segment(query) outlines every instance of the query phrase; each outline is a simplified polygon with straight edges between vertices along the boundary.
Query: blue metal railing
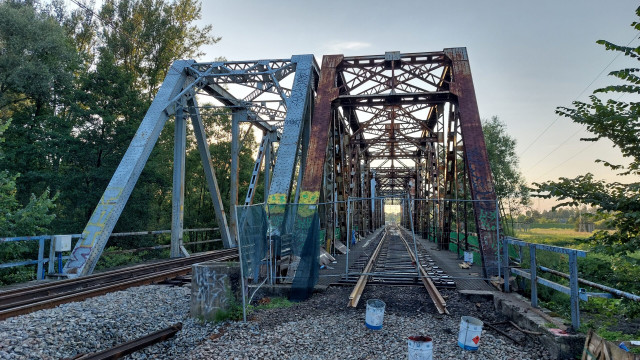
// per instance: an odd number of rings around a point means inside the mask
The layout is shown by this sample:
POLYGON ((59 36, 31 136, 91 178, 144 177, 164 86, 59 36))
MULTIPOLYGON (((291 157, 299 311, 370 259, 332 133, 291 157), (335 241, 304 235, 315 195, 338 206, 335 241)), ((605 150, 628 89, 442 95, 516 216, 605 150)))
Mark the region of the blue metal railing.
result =
MULTIPOLYGON (((54 265, 56 262, 55 244, 54 237, 58 235, 39 235, 37 236, 31 236, 9 237, 0 238, 0 247, 3 243, 33 241, 38 241, 38 258, 33 260, 26 260, 8 263, 0 263, 0 269, 32 265, 37 264, 36 277, 39 281, 45 278, 45 272, 44 265, 48 264, 47 274, 54 274, 54 265), (49 241, 49 250, 48 257, 45 258, 45 241, 49 241)), ((127 232, 119 233, 112 233, 111 236, 112 237, 170 234, 172 230, 159 230, 157 231, 127 232)), ((215 231, 219 228, 203 228, 199 229, 184 229, 184 233, 191 232, 215 231)), ((196 243, 220 242, 220 239, 212 239, 214 240, 199 241, 196 243)), ((82 234, 71 234, 72 239, 80 239, 82 234)), ((153 248, 161 249, 170 247, 170 245, 160 245, 153 248)), ((126 250, 126 252, 141 250, 148 250, 151 248, 141 248, 143 249, 126 250)), ((71 256, 63 256, 62 259, 67 260, 71 256)), ((186 246, 191 243, 185 243, 186 246)))
POLYGON ((518 275, 530 280, 531 286, 531 305, 538 308, 537 284, 543 285, 564 293, 570 295, 571 315, 571 324, 576 331, 580 325, 579 307, 580 291, 578 284, 578 276, 577 257, 586 257, 587 252, 580 250, 542 244, 528 243, 512 237, 505 237, 503 240, 503 265, 505 268, 503 273, 504 279, 504 291, 509 293, 509 278, 510 274, 518 275), (568 287, 537 276, 536 250, 549 251, 568 255, 569 259, 569 287, 568 287), (529 249, 530 261, 530 267, 528 272, 524 270, 516 268, 509 267, 509 258, 508 245, 513 245, 529 249))

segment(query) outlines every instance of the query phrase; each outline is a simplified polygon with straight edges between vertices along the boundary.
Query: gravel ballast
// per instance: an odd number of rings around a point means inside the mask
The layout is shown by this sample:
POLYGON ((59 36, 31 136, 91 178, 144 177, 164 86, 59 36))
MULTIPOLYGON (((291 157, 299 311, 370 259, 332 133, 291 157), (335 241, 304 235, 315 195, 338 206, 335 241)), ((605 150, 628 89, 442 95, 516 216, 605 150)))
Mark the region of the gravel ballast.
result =
POLYGON ((407 359, 407 340, 409 336, 422 335, 433 338, 433 359, 546 359, 550 356, 536 340, 528 339, 518 346, 507 338, 484 328, 478 351, 466 351, 456 345, 461 315, 471 315, 492 323, 503 320, 495 313, 492 300, 476 303, 468 301, 452 290, 441 291, 446 298, 450 315, 439 315, 423 287, 393 287, 369 286, 365 290, 356 309, 346 307, 351 287, 333 287, 307 301, 285 309, 270 309, 260 311, 254 314, 252 321, 245 323, 229 323, 221 332, 221 336, 207 342, 186 356, 190 359, 407 359), (386 304, 384 321, 382 330, 371 330, 365 327, 366 299, 381 298, 386 304))
POLYGON ((351 287, 332 287, 308 300, 288 308, 258 310, 250 315, 251 321, 208 324, 189 318, 189 301, 190 291, 189 287, 143 286, 98 297, 0 321, 0 359, 59 359, 102 350, 167 327, 178 322, 183 322, 183 329, 173 338, 130 355, 130 359, 407 359, 407 337, 415 335, 432 336, 434 359, 546 359, 549 355, 533 337, 525 339, 521 346, 485 327, 477 351, 471 352, 460 349, 456 343, 461 315, 475 316, 489 322, 502 321, 495 312, 491 301, 475 302, 468 301, 452 290, 443 291, 451 315, 438 315, 424 287, 392 287, 370 286, 366 287, 357 309, 346 307, 351 287), (366 300, 372 298, 382 299, 386 304, 384 323, 382 330, 369 330, 364 325, 366 300))
POLYGON ((132 359, 164 358, 168 359, 177 358, 191 350, 216 329, 217 326, 189 318, 190 288, 154 285, 131 288, 78 302, 64 304, 52 309, 48 309, 0 321, 0 359, 60 359, 103 350, 165 328, 179 322, 183 322, 183 328, 172 338, 164 342, 156 344, 126 357, 132 359))

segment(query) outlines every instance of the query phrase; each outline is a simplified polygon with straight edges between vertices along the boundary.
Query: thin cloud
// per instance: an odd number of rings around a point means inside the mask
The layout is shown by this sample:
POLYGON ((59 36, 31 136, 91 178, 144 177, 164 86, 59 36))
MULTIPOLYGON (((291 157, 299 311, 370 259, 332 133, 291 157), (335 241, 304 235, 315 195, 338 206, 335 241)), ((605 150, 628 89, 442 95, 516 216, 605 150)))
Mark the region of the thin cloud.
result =
POLYGON ((334 42, 326 45, 325 47, 328 51, 328 53, 336 53, 351 52, 371 47, 371 43, 356 41, 344 41, 342 42, 334 42))

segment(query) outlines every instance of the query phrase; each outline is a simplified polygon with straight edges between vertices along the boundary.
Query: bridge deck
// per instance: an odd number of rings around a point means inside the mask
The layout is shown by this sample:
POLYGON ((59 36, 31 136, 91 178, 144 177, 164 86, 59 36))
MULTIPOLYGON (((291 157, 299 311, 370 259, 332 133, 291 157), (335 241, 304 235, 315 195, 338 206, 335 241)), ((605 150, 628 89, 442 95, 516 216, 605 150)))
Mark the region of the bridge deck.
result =
MULTIPOLYGON (((457 290, 474 290, 497 291, 497 289, 486 282, 482 278, 482 267, 478 264, 474 264, 468 269, 462 269, 457 265, 463 261, 457 259, 457 254, 449 251, 443 251, 437 250, 435 244, 426 240, 416 236, 416 240, 420 242, 424 251, 434 260, 441 269, 455 281, 457 290)), ((317 284, 321 286, 326 286, 337 283, 345 273, 347 255, 339 254, 335 256, 337 262, 320 270, 320 277, 317 284)), ((378 229, 356 244, 351 246, 348 258, 350 268, 363 253, 368 254, 373 253, 378 238, 382 229, 378 229)), ((411 238, 406 239, 411 243, 411 238)))
POLYGON ((458 258, 456 253, 450 251, 438 250, 436 244, 427 240, 423 239, 416 235, 416 240, 420 241, 426 251, 438 264, 447 274, 451 276, 456 283, 456 290, 474 290, 499 291, 482 279, 482 268, 480 264, 475 263, 468 269, 463 269, 458 266, 463 261, 458 258))

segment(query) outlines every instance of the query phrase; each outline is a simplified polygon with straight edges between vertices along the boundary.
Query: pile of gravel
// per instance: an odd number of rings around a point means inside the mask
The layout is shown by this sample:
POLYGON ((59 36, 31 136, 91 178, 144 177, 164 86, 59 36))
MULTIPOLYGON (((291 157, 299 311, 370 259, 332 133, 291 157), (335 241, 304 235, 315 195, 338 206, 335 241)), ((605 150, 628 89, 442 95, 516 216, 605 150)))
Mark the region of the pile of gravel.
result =
POLYGON ((129 359, 397 359, 407 358, 407 337, 415 335, 425 335, 433 338, 435 359, 547 359, 550 355, 532 338, 519 345, 485 327, 478 352, 464 351, 457 346, 457 335, 461 315, 472 315, 492 323, 502 320, 497 316, 490 301, 472 302, 462 298, 456 291, 443 291, 451 315, 439 315, 423 287, 393 287, 367 286, 357 309, 346 307, 351 287, 332 287, 308 300, 290 307, 254 311, 248 323, 230 322, 214 325, 189 318, 189 303, 190 291, 189 287, 143 286, 98 297, 0 321, 0 359, 59 359, 102 350, 181 322, 184 327, 175 337, 130 355, 129 359), (376 331, 367 329, 364 325, 366 299, 379 298, 387 304, 383 329, 376 331))
POLYGON ((190 287, 151 286, 131 288, 78 302, 64 304, 52 309, 48 309, 0 321, 0 359, 60 359, 103 350, 165 328, 179 322, 183 322, 183 328, 173 338, 130 355, 128 359, 168 358, 178 358, 191 350, 216 329, 216 325, 204 323, 189 317, 190 287))

